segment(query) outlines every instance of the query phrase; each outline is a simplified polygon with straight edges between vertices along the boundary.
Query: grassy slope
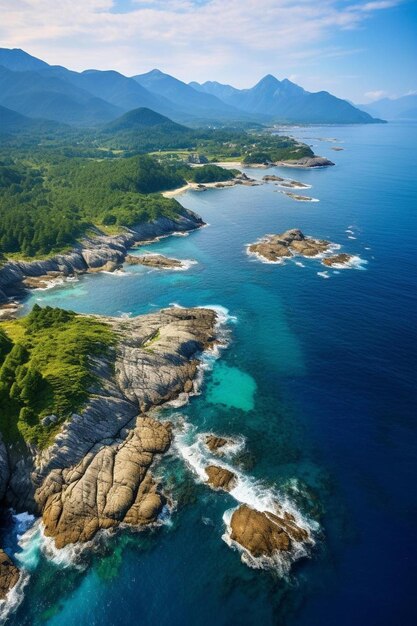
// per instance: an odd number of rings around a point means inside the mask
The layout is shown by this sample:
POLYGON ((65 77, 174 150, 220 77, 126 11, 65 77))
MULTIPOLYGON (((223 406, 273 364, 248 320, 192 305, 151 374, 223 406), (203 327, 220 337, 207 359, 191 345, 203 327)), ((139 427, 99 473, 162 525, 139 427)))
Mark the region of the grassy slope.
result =
POLYGON ((81 410, 88 398, 89 390, 94 382, 94 377, 91 372, 90 357, 103 355, 111 358, 111 349, 116 339, 110 328, 104 323, 93 318, 81 316, 69 311, 47 307, 43 309, 35 305, 31 313, 22 319, 0 323, 0 402, 2 409, 0 416, 0 429, 6 442, 15 442, 22 438, 41 447, 47 446, 62 423, 74 412, 81 410), (58 417, 57 423, 44 426, 41 422, 42 418, 52 414, 58 417))

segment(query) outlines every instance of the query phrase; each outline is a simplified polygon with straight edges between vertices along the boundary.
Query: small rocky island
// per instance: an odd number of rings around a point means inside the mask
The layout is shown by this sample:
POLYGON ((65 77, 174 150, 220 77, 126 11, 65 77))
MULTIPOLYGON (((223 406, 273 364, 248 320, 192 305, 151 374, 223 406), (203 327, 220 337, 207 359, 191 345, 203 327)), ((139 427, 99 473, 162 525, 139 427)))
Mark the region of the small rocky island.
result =
POLYGON ((323 265, 337 269, 340 269, 352 267, 352 261, 358 257, 345 253, 340 253, 332 256, 332 251, 340 246, 326 240, 317 239, 304 235, 300 229, 291 229, 279 234, 273 234, 267 235, 256 242, 247 246, 247 253, 269 263, 282 263, 287 259, 292 257, 301 256, 308 258, 319 257, 323 265))
POLYGON ((294 189, 307 189, 311 187, 311 185, 307 184, 291 179, 285 178, 275 175, 267 175, 263 177, 263 182, 276 182, 279 187, 294 189))
POLYGON ((158 254, 153 254, 149 253, 149 254, 138 255, 138 256, 130 254, 126 256, 126 263, 129 265, 142 265, 154 268, 161 269, 183 269, 186 267, 185 263, 177 259, 171 258, 158 254))
POLYGON ((275 553, 290 551, 294 543, 309 541, 308 532, 297 524, 294 517, 289 512, 284 512, 282 516, 268 511, 257 511, 244 503, 233 512, 230 523, 230 539, 244 548, 253 557, 273 557, 275 553))
POLYGON ((327 251, 331 245, 329 241, 315 239, 304 235, 299 229, 292 229, 280 234, 272 235, 268 235, 259 241, 248 246, 248 253, 270 262, 279 262, 284 259, 299 255, 307 257, 314 257, 327 251))
POLYGON ((299 159, 294 159, 282 161, 278 162, 277 165, 286 167, 305 168, 315 168, 332 166, 336 165, 331 161, 324 157, 316 156, 310 157, 306 156, 299 159))
POLYGON ((349 265, 353 260, 353 256, 345 253, 341 253, 330 257, 323 258, 322 262, 325 266, 332 267, 341 267, 349 265))
POLYGON ((230 470, 226 468, 214 465, 210 465, 205 468, 205 471, 208 477, 207 482, 213 489, 219 490, 223 490, 229 492, 236 486, 237 482, 236 475, 230 470))
POLYGON ((309 196, 299 195, 301 194, 296 194, 292 192, 284 191, 283 190, 279 192, 281 193, 292 199, 296 201, 303 202, 318 202, 318 200, 309 196))

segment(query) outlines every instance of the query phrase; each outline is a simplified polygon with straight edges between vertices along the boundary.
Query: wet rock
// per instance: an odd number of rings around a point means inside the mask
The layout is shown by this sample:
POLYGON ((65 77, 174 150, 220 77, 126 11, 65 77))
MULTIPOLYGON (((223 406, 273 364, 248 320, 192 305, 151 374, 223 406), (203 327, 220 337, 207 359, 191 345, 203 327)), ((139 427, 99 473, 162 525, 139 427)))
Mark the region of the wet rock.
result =
POLYGON ((269 261, 277 262, 281 259, 298 255, 309 257, 325 252, 331 243, 324 240, 317 240, 306 236, 298 229, 291 229, 281 234, 269 235, 248 247, 250 253, 259 255, 269 261))
POLYGON ((19 579, 19 570, 14 564, 7 554, 0 548, 0 600, 4 600, 9 592, 17 583, 19 579))
POLYGON ((279 176, 275 175, 266 175, 262 177, 265 182, 281 182, 285 180, 285 179, 279 176))
POLYGON ((231 471, 223 467, 212 465, 205 467, 205 471, 208 477, 207 483, 215 489, 221 489, 226 491, 230 491, 236 486, 237 480, 236 475, 231 471))
POLYGON ((131 265, 143 265, 163 269, 172 269, 179 268, 183 267, 183 263, 180 260, 166 257, 162 255, 156 254, 148 254, 144 255, 137 256, 131 255, 127 255, 126 262, 131 265))
POLYGON ((281 161, 276 164, 291 167, 313 168, 322 167, 332 166, 336 165, 333 162, 326 158, 318 156, 312 157, 303 157, 299 159, 281 161))
POLYGON ((218 453, 220 449, 230 442, 230 440, 226 438, 210 434, 205 437, 205 443, 211 452, 218 453))
MULTIPOLYGON (((45 260, 25 261, 7 261, 0 266, 0 305, 5 304, 10 296, 21 296, 23 281, 30 277, 40 279, 41 283, 49 282, 49 277, 53 274, 61 276, 70 276, 87 272, 104 271, 113 271, 123 263, 128 250, 136 243, 146 241, 174 232, 186 232, 203 226, 204 222, 199 216, 187 209, 181 208, 175 218, 161 217, 151 222, 145 222, 129 228, 125 228, 121 234, 116 236, 108 236, 97 230, 92 236, 86 237, 67 254, 59 254, 45 260)), ((39 282, 32 283, 26 282, 27 288, 40 287, 39 282)))
POLYGON ((297 525, 294 518, 291 514, 285 513, 281 516, 265 511, 261 512, 254 509, 245 504, 237 508, 232 515, 230 524, 231 528, 230 538, 248 551, 253 557, 271 557, 277 551, 287 551, 291 549, 293 541, 304 541, 308 540, 308 535, 307 531, 297 525))
POLYGON ((326 258, 325 257, 322 261, 323 264, 329 267, 331 267, 337 265, 346 265, 353 259, 352 255, 350 255, 345 253, 342 253, 326 258))
POLYGON ((36 493, 36 499, 42 511, 42 517, 46 535, 54 537, 56 547, 61 548, 70 543, 90 541, 99 529, 108 529, 116 526, 123 522, 130 525, 147 525, 156 521, 165 501, 150 473, 149 468, 156 454, 161 454, 168 449, 171 439, 171 431, 170 424, 158 421, 152 418, 144 416, 137 418, 135 428, 129 432, 124 440, 119 443, 113 443, 96 446, 96 450, 89 453, 75 466, 61 470, 52 470, 36 493))

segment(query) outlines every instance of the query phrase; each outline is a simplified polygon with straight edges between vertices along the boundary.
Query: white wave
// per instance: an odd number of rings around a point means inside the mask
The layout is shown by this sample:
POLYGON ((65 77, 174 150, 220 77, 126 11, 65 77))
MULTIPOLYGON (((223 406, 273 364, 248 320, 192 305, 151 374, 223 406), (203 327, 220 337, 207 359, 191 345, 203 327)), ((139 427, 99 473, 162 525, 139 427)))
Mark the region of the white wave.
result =
POLYGON ((121 277, 125 277, 132 276, 133 272, 126 271, 122 269, 117 269, 113 271, 103 270, 101 270, 97 273, 100 273, 112 276, 121 277))
POLYGON ((298 183, 295 181, 290 180, 292 179, 284 179, 283 181, 276 183, 276 186, 286 190, 293 189, 301 190, 302 189, 308 189, 313 188, 311 184, 298 183))
POLYGON ((300 267, 305 267, 305 264, 300 261, 296 261, 295 259, 294 264, 300 267))
MULTIPOLYGON (((207 483, 206 467, 213 464, 233 472, 236 477, 235 487, 228 492, 240 504, 245 504, 258 511, 282 515, 286 512, 293 516, 296 524, 301 528, 305 529, 309 538, 306 543, 292 541, 292 549, 286 553, 277 553, 271 558, 256 559, 241 546, 232 540, 230 534, 230 519, 235 509, 227 510, 223 517, 226 526, 226 530, 222 538, 228 545, 239 550, 245 563, 256 568, 266 567, 275 569, 279 574, 283 575, 288 572, 291 563, 308 553, 308 545, 314 545, 314 534, 319 528, 318 524, 307 519, 296 509, 287 496, 274 487, 266 487, 263 483, 244 473, 217 455, 212 454, 204 441, 207 432, 196 436, 195 426, 183 421, 175 435, 173 445, 174 450, 181 456, 196 476, 198 482, 207 483)), ((240 446, 244 445, 244 439, 238 436, 237 440, 240 446)))
MULTIPOLYGON (((231 335, 230 323, 237 323, 237 317, 230 314, 227 308, 220 305, 202 305, 197 308, 214 310, 216 312, 217 318, 215 325, 217 340, 211 347, 203 351, 199 359, 200 361, 197 371, 197 375, 193 381, 193 388, 191 392, 181 392, 178 397, 164 404, 164 406, 168 406, 174 408, 180 408, 188 403, 189 398, 200 394, 200 392, 205 373, 212 369, 215 362, 220 356, 221 351, 227 347, 230 341, 230 333, 231 335)), ((177 303, 173 302, 169 306, 180 308, 185 308, 177 303)))
MULTIPOLYGON (((230 437, 226 435, 224 437, 227 441, 227 443, 220 447, 217 453, 211 453, 217 458, 232 458, 239 453, 243 451, 246 445, 246 440, 244 436, 240 435, 230 437)), ((216 433, 208 432, 197 434, 197 438, 202 446, 208 450, 209 450, 206 443, 206 437, 211 435, 216 436, 220 436, 216 433)))
POLYGON ((119 317, 123 319, 127 319, 131 318, 133 313, 131 312, 120 312, 120 313, 119 317))
POLYGON ((348 239, 352 240, 356 240, 358 238, 352 235, 350 235, 349 234, 348 239))
POLYGON ((317 272, 317 275, 325 279, 329 279, 330 277, 327 271, 320 271, 322 272, 317 272))
POLYGON ((86 565, 80 562, 80 557, 91 548, 92 542, 72 544, 60 549, 56 548, 54 539, 44 534, 44 526, 40 518, 19 538, 19 546, 23 549, 15 555, 17 559, 26 570, 32 571, 37 567, 42 553, 49 560, 62 568, 73 567, 77 569, 84 569, 86 565))
POLYGON ((181 265, 180 267, 164 268, 166 269, 170 269, 174 271, 185 271, 189 270, 192 266, 196 265, 199 263, 195 260, 191 259, 174 259, 180 261, 181 265))
POLYGON ((24 595, 24 590, 30 578, 29 573, 23 570, 20 573, 19 579, 15 586, 7 593, 6 598, 0 601, 0 624, 5 624, 10 615, 17 610, 23 599, 24 595))
POLYGON ((314 259, 322 259, 327 257, 328 256, 341 249, 341 244, 331 243, 329 245, 324 251, 312 256, 307 257, 307 258, 314 259))
POLYGON ((356 255, 351 257, 349 261, 345 263, 335 263, 331 267, 340 270, 351 269, 362 270, 367 269, 363 266, 369 262, 367 260, 363 259, 359 256, 356 255))
POLYGON ((64 278, 55 278, 50 280, 46 279, 45 280, 46 284, 42 287, 36 287, 31 290, 35 291, 45 291, 64 285, 66 281, 64 278))

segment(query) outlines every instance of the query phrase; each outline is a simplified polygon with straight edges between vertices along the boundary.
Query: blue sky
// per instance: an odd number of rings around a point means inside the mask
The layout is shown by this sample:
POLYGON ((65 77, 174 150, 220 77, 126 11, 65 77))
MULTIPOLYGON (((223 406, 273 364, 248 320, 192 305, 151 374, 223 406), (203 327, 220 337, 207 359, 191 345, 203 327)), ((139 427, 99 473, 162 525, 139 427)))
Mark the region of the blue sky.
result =
POLYGON ((129 75, 145 72, 156 67, 186 81, 218 80, 240 87, 250 87, 268 72, 281 79, 287 77, 311 91, 326 89, 339 96, 361 104, 385 96, 397 97, 417 90, 417 0, 191 0, 0 0, 0 39, 2 47, 19 47, 53 64, 60 64, 78 70, 94 67, 100 69, 115 69, 129 75))

